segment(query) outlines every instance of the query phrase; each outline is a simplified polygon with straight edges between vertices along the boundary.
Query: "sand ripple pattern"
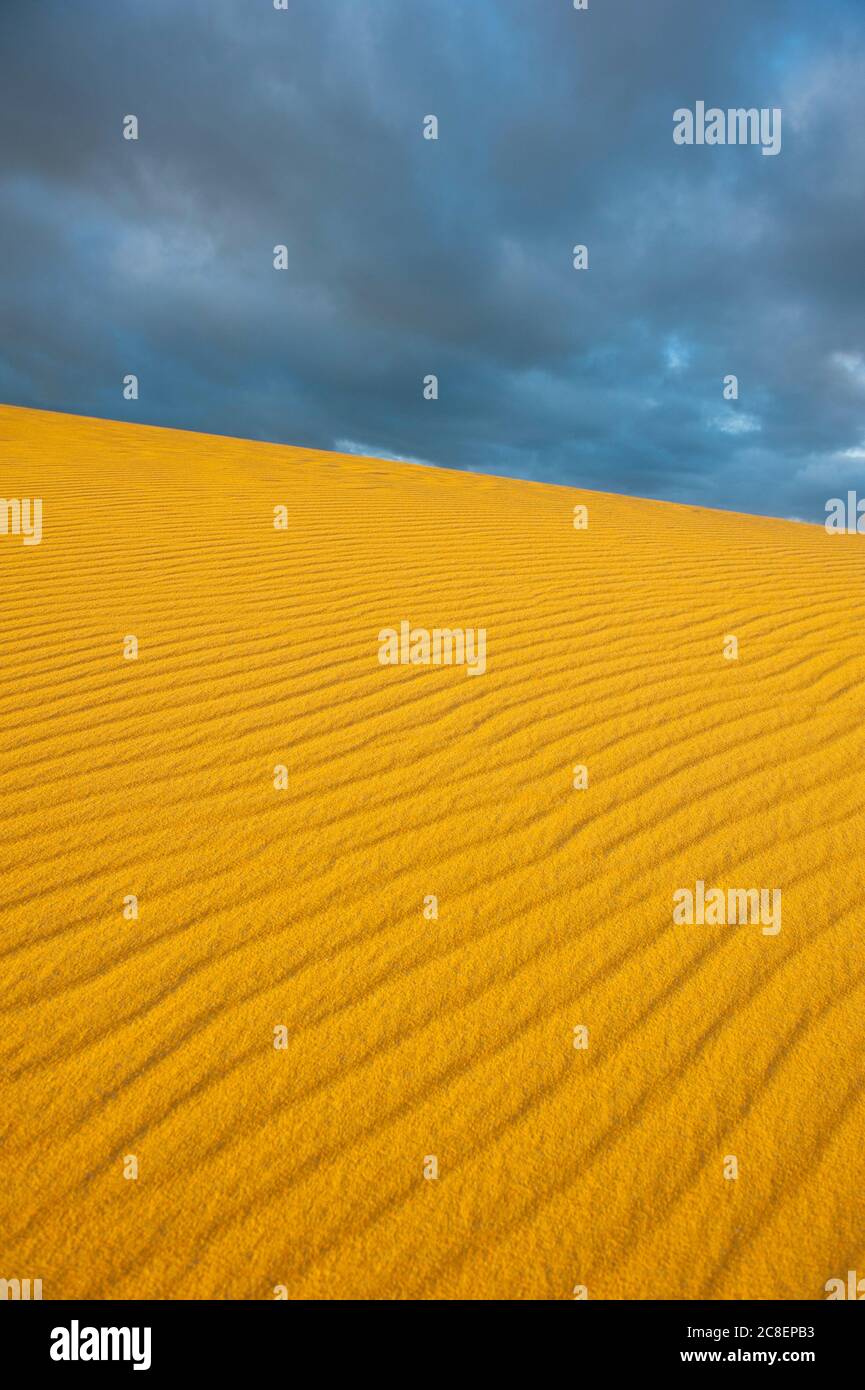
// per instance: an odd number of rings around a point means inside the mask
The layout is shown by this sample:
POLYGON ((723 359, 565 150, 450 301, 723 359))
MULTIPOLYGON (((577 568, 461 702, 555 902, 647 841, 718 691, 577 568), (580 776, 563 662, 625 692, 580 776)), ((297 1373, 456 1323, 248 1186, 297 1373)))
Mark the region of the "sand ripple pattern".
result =
POLYGON ((45 1297, 271 1298, 278 1283, 294 1298, 569 1298, 578 1282, 595 1298, 822 1298, 826 1279, 865 1267, 862 1225, 865 1016, 862 849, 865 838, 865 551, 861 537, 828 537, 820 527, 252 442, 0 408, 0 495, 43 497, 45 538, 37 548, 0 536, 0 1141, 0 1275, 43 1278, 45 1297), (783 930, 672 926, 672 892, 696 882, 783 888, 783 930), (404 618, 419 626, 486 627, 488 672, 378 665, 377 632, 404 618), (724 635, 738 635, 740 661, 722 659, 724 635), (572 789, 574 764, 589 766, 589 790, 572 789), (589 530, 573 530, 575 503, 589 505, 589 530), (139 637, 139 660, 122 660, 124 635, 139 637), (140 920, 123 920, 125 895, 140 897, 140 920), (589 1050, 573 1049, 574 1024, 590 1028, 589 1050), (738 1155, 740 1180, 723 1180, 726 1154, 738 1155), (139 1180, 123 1180, 125 1155, 139 1157, 139 1180), (275 505, 288 507, 289 531, 273 529, 275 505), (289 768, 288 790, 272 787, 277 763, 289 768), (439 896, 439 920, 421 914, 428 894, 439 896), (288 1027, 288 1048, 273 1049, 275 1024, 288 1027), (437 1182, 422 1177, 428 1154, 441 1165, 437 1182))

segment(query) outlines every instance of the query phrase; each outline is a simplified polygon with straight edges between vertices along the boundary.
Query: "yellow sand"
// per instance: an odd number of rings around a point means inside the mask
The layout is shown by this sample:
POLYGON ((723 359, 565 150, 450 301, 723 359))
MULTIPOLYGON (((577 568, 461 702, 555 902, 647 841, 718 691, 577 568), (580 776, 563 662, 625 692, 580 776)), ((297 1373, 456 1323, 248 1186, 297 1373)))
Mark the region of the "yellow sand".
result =
POLYGON ((281 1284, 292 1298, 571 1298, 578 1284, 593 1298, 823 1298, 827 1279, 864 1270, 865 799, 863 542, 813 526, 291 448, 7 408, 0 410, 0 496, 44 498, 42 545, 0 535, 0 779, 2 1014, 0 1277, 43 1278, 45 1297, 271 1298, 281 1284), (488 671, 378 664, 378 631, 400 623, 486 628, 488 671), (696 884, 783 889, 783 927, 672 925, 672 893, 696 884), (577 502, 589 506, 588 530, 572 526, 577 502), (589 789, 574 790, 574 765, 588 766, 589 789), (139 659, 123 659, 124 636, 138 637, 139 659), (137 922, 122 915, 128 894, 141 900, 137 922), (723 658, 726 636, 739 638, 739 661, 723 658), (424 919, 426 896, 438 896, 439 920, 424 919), (273 788, 276 765, 288 767, 288 790, 273 788), (288 507, 288 531, 273 528, 277 505, 288 507), (588 1048, 574 1048, 575 1025, 588 1027, 588 1048), (124 1178, 126 1156, 138 1157, 139 1179, 124 1178))

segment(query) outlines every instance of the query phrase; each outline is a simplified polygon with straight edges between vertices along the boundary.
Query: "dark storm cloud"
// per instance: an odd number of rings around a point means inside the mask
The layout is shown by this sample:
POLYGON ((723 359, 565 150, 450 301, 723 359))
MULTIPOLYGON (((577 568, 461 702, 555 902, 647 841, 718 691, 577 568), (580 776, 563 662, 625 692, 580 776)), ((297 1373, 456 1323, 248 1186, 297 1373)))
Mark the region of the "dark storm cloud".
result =
POLYGON ((80 0, 6 0, 1 11, 4 218, 0 230, 4 317, 0 396, 11 402, 328 448, 341 447, 610 490, 818 520, 826 497, 865 481, 865 334, 862 245, 865 174, 865 14, 858 0, 592 1, 585 13, 560 0, 298 0, 279 13, 269 0, 80 0), (783 151, 774 159, 753 148, 684 148, 672 144, 672 111, 704 99, 709 105, 783 108, 783 151), (120 400, 124 373, 140 376, 140 402, 120 400), (572 270, 571 247, 589 245, 590 271, 572 270), (140 141, 120 139, 126 113, 140 117, 140 141), (440 401, 422 400, 421 378, 439 375, 440 401), (722 401, 725 374, 739 376, 740 401, 722 401), (421 140, 421 119, 438 115, 440 140, 421 140), (288 246, 289 271, 272 270, 272 247, 288 246))

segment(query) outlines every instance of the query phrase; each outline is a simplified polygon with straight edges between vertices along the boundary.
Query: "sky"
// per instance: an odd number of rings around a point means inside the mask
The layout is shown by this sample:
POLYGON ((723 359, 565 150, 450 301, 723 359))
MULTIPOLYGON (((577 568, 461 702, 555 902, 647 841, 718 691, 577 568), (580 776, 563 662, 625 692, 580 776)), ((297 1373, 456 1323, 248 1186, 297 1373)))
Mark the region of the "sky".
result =
POLYGON ((823 520, 827 498, 865 487, 865 2, 854 0, 593 0, 580 12, 567 0, 289 0, 286 11, 257 0, 1 0, 0 400, 7 403, 364 454, 810 521, 823 520), (673 111, 696 105, 782 109, 782 150, 773 157, 752 146, 675 145, 673 111), (123 377, 139 377, 139 400, 123 400, 123 377), (138 116, 139 140, 123 139, 123 118, 138 116), (573 269, 574 245, 588 247, 588 270, 573 269), (724 377, 738 377, 738 400, 724 400, 724 377), (438 140, 423 139, 425 116, 437 116, 438 140), (424 400, 423 380, 438 377, 438 400, 424 400), (274 246, 287 246, 287 270, 274 270, 274 246))

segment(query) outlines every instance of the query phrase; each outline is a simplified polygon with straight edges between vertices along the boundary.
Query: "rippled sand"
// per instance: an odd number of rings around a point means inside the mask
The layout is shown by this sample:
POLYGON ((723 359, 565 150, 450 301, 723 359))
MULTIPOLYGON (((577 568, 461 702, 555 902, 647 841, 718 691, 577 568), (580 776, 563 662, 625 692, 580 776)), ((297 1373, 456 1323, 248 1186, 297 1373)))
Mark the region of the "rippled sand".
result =
POLYGON ((865 923, 863 919, 865 607, 864 541, 805 525, 314 451, 7 408, 0 409, 0 495, 44 498, 42 544, 0 535, 0 1060, 0 1277, 43 1278, 45 1297, 288 1298, 571 1298, 578 1284, 593 1298, 823 1298, 827 1279, 865 1268, 862 1227, 865 1009, 865 923), (378 632, 405 619, 418 626, 485 628, 487 671, 378 664, 378 632), (782 889, 783 929, 673 925, 673 892, 695 884, 782 889), (588 505, 589 529, 573 529, 574 504, 588 505), (739 660, 723 658, 727 636, 739 638, 739 660), (588 788, 573 788, 575 765, 588 768, 588 788), (138 660, 123 659, 128 635, 139 640, 138 660), (139 898, 138 921, 123 915, 128 895, 139 898))

